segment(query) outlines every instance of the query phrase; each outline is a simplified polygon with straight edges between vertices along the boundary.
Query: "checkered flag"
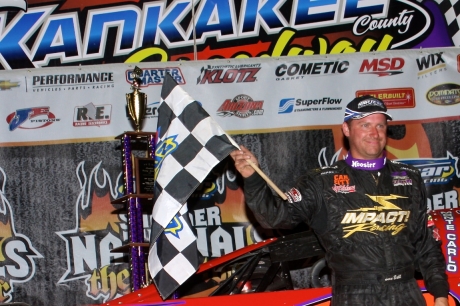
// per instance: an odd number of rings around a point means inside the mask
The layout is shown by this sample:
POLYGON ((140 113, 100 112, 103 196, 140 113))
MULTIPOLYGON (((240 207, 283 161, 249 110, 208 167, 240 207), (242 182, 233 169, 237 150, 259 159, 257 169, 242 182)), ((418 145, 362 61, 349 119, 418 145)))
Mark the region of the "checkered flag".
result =
POLYGON ((439 5, 440 9, 444 15, 448 28, 448 32, 455 46, 460 46, 460 1, 456 0, 435 0, 438 5, 439 5))
POLYGON ((158 110, 157 144, 155 154, 155 183, 154 192, 155 202, 152 214, 152 224, 148 262, 150 272, 161 296, 165 299, 196 271, 198 264, 196 241, 187 218, 187 208, 185 203, 192 193, 207 176, 212 169, 232 151, 239 148, 236 144, 208 114, 197 101, 193 100, 187 93, 180 88, 171 76, 167 74, 164 81, 161 93, 161 103, 158 110))

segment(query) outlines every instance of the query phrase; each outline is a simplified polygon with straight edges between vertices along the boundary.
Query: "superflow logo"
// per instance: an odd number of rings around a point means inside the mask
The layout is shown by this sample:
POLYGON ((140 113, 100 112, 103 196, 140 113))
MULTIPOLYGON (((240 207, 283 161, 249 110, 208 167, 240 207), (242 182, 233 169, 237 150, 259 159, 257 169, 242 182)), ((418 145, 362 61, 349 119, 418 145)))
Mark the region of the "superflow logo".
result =
MULTIPOLYGON (((175 81, 180 85, 186 84, 184 77, 180 68, 176 67, 170 67, 166 68, 142 68, 142 74, 140 77, 142 81, 141 87, 147 87, 157 85, 162 85, 166 74, 170 74, 175 81)), ((133 70, 126 70, 126 81, 131 85, 133 81, 133 70)))
MULTIPOLYGON (((130 274, 129 265, 120 259, 124 254, 109 252, 113 249, 121 246, 128 241, 128 229, 125 215, 113 214, 114 208, 110 201, 122 194, 122 182, 122 172, 117 177, 114 185, 109 174, 105 169, 101 169, 101 162, 92 168, 89 174, 85 171, 85 161, 78 165, 76 170, 80 186, 80 192, 76 204, 76 224, 74 229, 55 233, 65 242, 67 257, 67 269, 58 283, 63 284, 83 279, 87 287, 86 295, 95 300, 101 299, 105 302, 116 298, 130 292, 130 274)), ((148 227, 149 223, 144 221, 144 226, 148 227)))
POLYGON ((402 69, 405 63, 404 59, 399 57, 394 58, 368 59, 364 59, 359 70, 359 74, 368 74, 375 75, 379 77, 396 75, 404 73, 402 69))
POLYGON ((251 83, 257 81, 257 74, 261 68, 261 64, 244 64, 240 65, 215 65, 217 66, 208 65, 206 68, 202 66, 200 75, 197 79, 197 84, 216 84, 243 83, 251 83))
POLYGON ((289 98, 281 99, 279 105, 278 114, 286 114, 294 112, 315 111, 320 111, 341 110, 340 103, 341 105, 342 99, 340 98, 322 97, 314 99, 289 98))
POLYGON ((35 274, 35 260, 43 257, 33 246, 29 238, 26 236, 16 232, 14 216, 10 204, 5 195, 6 177, 4 170, 0 167, 0 258, 0 303, 12 301, 12 297, 14 293, 14 285, 17 283, 24 283, 29 281, 35 274))
POLYGON ((84 106, 77 106, 74 111, 73 126, 77 127, 88 126, 94 126, 109 125, 111 121, 111 117, 112 105, 108 104, 100 105, 94 105, 92 102, 84 106))
POLYGON ((429 77, 443 72, 447 70, 446 64, 443 55, 443 51, 438 53, 429 54, 416 59, 417 68, 419 72, 417 73, 418 79, 428 78, 429 77))
POLYGON ((16 130, 17 128, 22 129, 37 129, 46 127, 56 122, 61 121, 53 114, 55 113, 50 112, 50 107, 46 106, 42 107, 38 107, 19 109, 12 113, 7 116, 6 120, 9 126, 9 130, 12 131, 16 130))
POLYGON ((224 117, 235 116, 239 118, 247 118, 251 116, 263 115, 264 111, 263 107, 264 101, 262 100, 258 101, 252 99, 249 95, 241 94, 236 96, 232 99, 228 99, 221 105, 217 111, 217 115, 224 117))

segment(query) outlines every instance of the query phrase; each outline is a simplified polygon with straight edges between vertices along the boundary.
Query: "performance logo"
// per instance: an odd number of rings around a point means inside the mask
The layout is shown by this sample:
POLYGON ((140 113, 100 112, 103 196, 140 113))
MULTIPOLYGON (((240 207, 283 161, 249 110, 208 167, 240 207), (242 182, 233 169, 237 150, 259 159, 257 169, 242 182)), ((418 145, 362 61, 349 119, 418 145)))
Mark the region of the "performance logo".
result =
POLYGON ((359 70, 359 74, 371 74, 379 76, 377 77, 397 75, 403 73, 402 69, 405 63, 404 59, 399 57, 393 58, 384 58, 378 59, 376 58, 371 60, 367 59, 364 59, 359 70))
POLYGON ((37 75, 32 77, 32 88, 33 92, 39 92, 74 91, 96 89, 100 89, 113 88, 114 86, 113 72, 99 72, 95 73, 83 73, 71 74, 37 75))
POLYGON ((416 59, 417 67, 419 72, 417 73, 418 79, 427 78, 431 76, 436 75, 447 70, 446 64, 443 56, 443 52, 438 52, 440 53, 429 54, 416 59))
POLYGON ((10 90, 11 88, 20 87, 19 82, 11 82, 8 80, 0 80, 0 90, 2 91, 6 90, 10 90))
MULTIPOLYGON (((173 79, 180 85, 186 84, 184 77, 180 68, 174 67, 169 67, 165 68, 142 68, 142 74, 140 77, 142 81, 141 87, 147 87, 155 85, 162 85, 166 74, 170 74, 173 79)), ((133 81, 133 69, 126 71, 126 81, 131 85, 133 81)))
POLYGON ((354 210, 348 210, 341 222, 343 225, 344 234, 343 238, 347 238, 358 232, 364 232, 376 235, 376 232, 391 232, 392 235, 396 235, 405 228, 410 216, 410 211, 406 211, 389 201, 396 201, 401 198, 407 198, 407 197, 395 195, 392 194, 387 196, 376 196, 366 195, 377 205, 367 208, 361 208, 354 210))
MULTIPOLYGON (((30 239, 26 236, 16 232, 15 222, 11 206, 5 195, 5 189, 7 177, 3 169, 0 167, 0 258, 0 303, 11 302, 13 296, 15 283, 24 283, 29 281, 35 274, 35 259, 44 257, 32 246, 30 239)), ((15 203, 18 205, 22 203, 15 203)))
POLYGON ((236 96, 232 99, 228 99, 221 105, 217 111, 217 115, 224 117, 235 116, 241 118, 247 118, 251 116, 262 115, 264 114, 263 105, 264 101, 254 101, 249 95, 241 94, 236 96))
POLYGON ((333 176, 334 181, 334 185, 331 189, 337 193, 345 193, 356 192, 356 188, 355 185, 351 186, 350 185, 350 179, 348 175, 341 174, 337 174, 333 176))
POLYGON ((419 169, 425 185, 432 185, 447 184, 451 182, 454 178, 460 178, 460 174, 458 166, 458 157, 453 156, 448 150, 445 158, 424 158, 402 159, 396 160, 401 163, 410 165, 419 169))
MULTIPOLYGON (((103 299, 104 303, 130 292, 130 273, 129 264, 122 259, 123 253, 111 253, 112 249, 119 247, 128 242, 128 229, 126 215, 114 213, 115 207, 111 204, 111 200, 123 195, 122 188, 122 172, 118 175, 114 185, 108 171, 100 168, 101 162, 95 165, 88 175, 84 167, 84 161, 78 165, 76 170, 80 191, 76 203, 75 229, 55 233, 65 242, 67 257, 67 269, 58 282, 60 284, 66 284, 73 281, 83 281, 87 287, 86 295, 93 300, 103 299)), ((148 221, 143 226, 149 226, 148 221)))
POLYGON ((43 107, 39 107, 20 109, 12 113, 7 116, 6 120, 9 126, 9 130, 12 131, 16 130, 17 128, 24 129, 34 129, 43 128, 48 126, 56 122, 60 121, 60 119, 56 118, 54 114, 50 111, 50 107, 47 106, 43 107))
POLYGON ((408 177, 406 172, 404 171, 400 171, 402 172, 397 172, 391 173, 392 181, 393 186, 408 186, 412 185, 412 180, 408 177))
POLYGON ((415 107, 415 93, 413 88, 383 88, 385 89, 365 90, 359 90, 356 92, 356 96, 359 97, 366 95, 370 95, 374 97, 384 101, 385 105, 388 109, 413 108, 415 107))
POLYGON ((297 80, 304 79, 305 75, 316 76, 342 74, 348 71, 349 65, 349 61, 329 61, 327 62, 313 62, 298 64, 300 63, 293 63, 289 65, 282 64, 277 67, 275 71, 276 81, 297 80))
POLYGON ((446 106, 450 105, 454 105, 460 103, 460 85, 452 83, 447 83, 432 87, 426 94, 426 99, 433 104, 438 105, 446 106))
POLYGON ((258 79, 256 75, 260 70, 262 65, 258 64, 242 64, 240 65, 220 65, 214 66, 208 65, 207 68, 203 67, 201 69, 201 73, 197 80, 197 84, 218 84, 225 83, 223 84, 236 83, 250 83, 254 82, 258 79))
POLYGON ((74 111, 73 126, 77 127, 88 126, 97 126, 106 125, 110 124, 111 120, 111 115, 112 105, 108 104, 100 105, 94 105, 92 102, 84 106, 80 106, 76 107, 74 111))

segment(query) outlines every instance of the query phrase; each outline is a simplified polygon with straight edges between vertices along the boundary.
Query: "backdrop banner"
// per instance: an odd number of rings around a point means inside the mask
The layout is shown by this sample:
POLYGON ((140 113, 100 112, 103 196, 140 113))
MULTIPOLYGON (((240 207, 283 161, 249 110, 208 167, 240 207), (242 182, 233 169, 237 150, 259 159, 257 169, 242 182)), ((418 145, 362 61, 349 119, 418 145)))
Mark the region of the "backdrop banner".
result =
MULTIPOLYGON (((120 63, 94 66, 75 66, 29 70, 19 69, 2 72, 1 88, 0 163, 0 302, 25 302, 35 306, 62 305, 81 305, 109 301, 130 292, 130 271, 127 256, 109 251, 128 242, 126 207, 110 202, 123 194, 122 161, 119 141, 115 137, 134 128, 128 119, 125 94, 131 91, 133 65, 120 63)), ((409 163, 420 169, 428 191, 428 209, 457 208, 459 204, 460 176, 458 161, 460 152, 460 47, 325 55, 214 60, 136 63, 143 70, 141 91, 147 95, 147 110, 142 131, 152 132, 156 130, 160 93, 165 74, 169 73, 184 90, 197 100, 225 131, 256 154, 262 169, 282 190, 288 190, 307 169, 329 165, 346 154, 341 128, 346 104, 355 97, 368 94, 383 99, 394 119, 389 125, 388 157, 409 163)), ((196 233, 199 252, 203 257, 217 257, 279 233, 260 229, 245 206, 241 182, 228 158, 216 167, 188 201, 190 220, 196 233)), ((151 223, 149 206, 144 215, 145 240, 149 238, 151 223)), ((455 254, 448 259, 456 269, 460 259, 455 254)))

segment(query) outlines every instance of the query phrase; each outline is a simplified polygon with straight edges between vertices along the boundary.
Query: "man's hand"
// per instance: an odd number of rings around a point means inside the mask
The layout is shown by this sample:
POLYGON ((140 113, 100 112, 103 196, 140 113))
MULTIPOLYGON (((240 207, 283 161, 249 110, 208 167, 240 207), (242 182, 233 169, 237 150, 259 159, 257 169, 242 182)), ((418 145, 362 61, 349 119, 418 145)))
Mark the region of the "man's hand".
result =
POLYGON ((434 306, 448 306, 448 299, 444 297, 440 297, 435 299, 435 303, 434 306))
POLYGON ((254 164, 258 165, 258 162, 254 155, 245 147, 241 145, 241 147, 240 145, 241 150, 236 150, 230 153, 230 155, 233 159, 235 162, 235 166, 238 172, 245 178, 246 178, 252 175, 255 171, 251 165, 247 162, 247 160, 251 160, 254 164))

